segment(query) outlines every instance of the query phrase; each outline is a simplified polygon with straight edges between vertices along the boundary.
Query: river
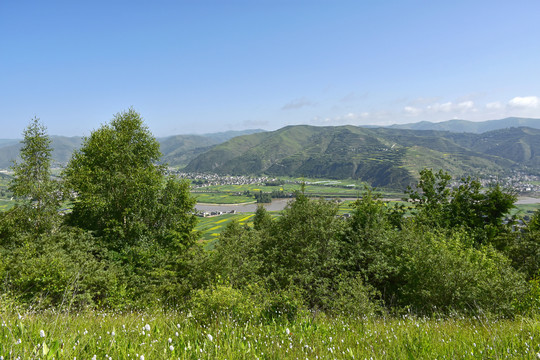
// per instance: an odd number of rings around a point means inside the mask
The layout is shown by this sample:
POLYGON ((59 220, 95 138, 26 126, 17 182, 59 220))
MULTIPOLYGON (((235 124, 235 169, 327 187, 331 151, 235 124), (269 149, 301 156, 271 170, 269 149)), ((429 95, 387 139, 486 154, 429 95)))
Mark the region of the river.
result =
MULTIPOLYGON (((213 204, 197 203, 195 207, 198 211, 210 212, 215 211, 228 212, 234 210, 238 213, 255 212, 257 207, 257 203, 243 204, 213 204)), ((275 199, 271 203, 263 204, 266 210, 271 211, 280 211, 284 209, 287 204, 292 199, 275 199)))

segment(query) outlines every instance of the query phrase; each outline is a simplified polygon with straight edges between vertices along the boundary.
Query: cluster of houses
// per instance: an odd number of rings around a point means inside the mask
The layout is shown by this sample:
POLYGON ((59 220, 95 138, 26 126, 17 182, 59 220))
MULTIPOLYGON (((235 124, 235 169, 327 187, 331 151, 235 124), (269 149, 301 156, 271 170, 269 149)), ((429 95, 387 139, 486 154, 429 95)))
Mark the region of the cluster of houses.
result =
POLYGON ((266 176, 255 177, 243 176, 220 175, 216 174, 190 173, 186 173, 170 169, 168 172, 182 178, 191 180, 192 186, 194 188, 200 188, 218 185, 251 185, 255 184, 257 185, 277 181, 277 179, 266 176))
POLYGON ((479 180, 483 186, 488 186, 493 183, 499 183, 502 187, 512 189, 519 194, 531 194, 533 193, 540 194, 540 176, 532 175, 528 174, 518 171, 513 171, 511 175, 498 178, 494 176, 479 180))
POLYGON ((231 210, 226 212, 220 211, 201 212, 200 212, 196 214, 196 216, 203 217, 210 217, 219 216, 225 214, 235 214, 236 212, 236 210, 231 210))

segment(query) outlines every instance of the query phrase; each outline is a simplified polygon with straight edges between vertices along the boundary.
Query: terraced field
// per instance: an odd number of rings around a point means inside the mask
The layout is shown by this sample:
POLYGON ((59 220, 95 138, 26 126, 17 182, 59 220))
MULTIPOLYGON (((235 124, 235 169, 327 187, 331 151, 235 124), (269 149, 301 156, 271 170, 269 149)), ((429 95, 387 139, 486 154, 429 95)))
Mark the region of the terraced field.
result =
MULTIPOLYGON (((253 226, 253 219, 254 213, 242 213, 238 214, 226 214, 218 216, 202 218, 203 217, 198 218, 199 220, 195 230, 201 233, 201 240, 208 243, 211 247, 211 243, 218 238, 221 232, 225 230, 226 227, 231 221, 236 220, 239 224, 244 225, 253 226)), ((278 216, 278 213, 272 213, 273 216, 278 216)))
POLYGON ((14 203, 13 201, 0 199, 0 212, 9 210, 12 206, 13 208, 14 203))

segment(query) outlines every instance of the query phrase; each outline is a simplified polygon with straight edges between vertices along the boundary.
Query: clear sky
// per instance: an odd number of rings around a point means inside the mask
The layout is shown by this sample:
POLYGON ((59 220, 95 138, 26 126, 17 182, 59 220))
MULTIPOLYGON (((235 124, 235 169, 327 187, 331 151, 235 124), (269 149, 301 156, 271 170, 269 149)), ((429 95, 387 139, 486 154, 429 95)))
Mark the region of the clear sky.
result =
POLYGON ((373 0, 256 0, 54 1, 0 0, 0 138, 19 138, 32 117, 39 116, 51 135, 86 135, 112 118, 114 114, 132 106, 139 111, 155 136, 258 128, 272 130, 291 124, 331 125, 348 124, 360 125, 449 120, 455 118, 478 121, 514 116, 540 118, 540 0, 377 1, 373 0))

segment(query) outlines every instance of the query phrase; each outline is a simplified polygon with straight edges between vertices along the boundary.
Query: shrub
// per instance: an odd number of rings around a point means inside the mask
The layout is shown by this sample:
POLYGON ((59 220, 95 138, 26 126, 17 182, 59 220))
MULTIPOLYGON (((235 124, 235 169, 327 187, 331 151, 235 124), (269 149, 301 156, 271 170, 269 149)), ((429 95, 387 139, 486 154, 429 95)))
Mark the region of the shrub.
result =
POLYGON ((334 314, 343 314, 349 316, 362 316, 371 315, 381 310, 379 304, 374 300, 378 294, 373 288, 365 284, 361 277, 357 275, 356 277, 342 279, 339 283, 335 294, 328 306, 334 314))
POLYGON ((210 323, 225 315, 238 321, 244 322, 254 318, 258 318, 260 311, 252 297, 247 292, 232 288, 230 285, 225 285, 219 284, 209 288, 197 290, 191 298, 191 311, 194 318, 198 321, 204 323, 210 323))
POLYGON ((469 245, 470 241, 466 232, 456 231, 448 235, 435 232, 418 233, 420 232, 405 233, 403 248, 404 250, 400 257, 402 262, 401 273, 404 282, 401 287, 399 296, 401 305, 411 306, 421 312, 440 311, 447 312, 451 310, 470 312, 487 312, 504 315, 511 315, 513 308, 512 304, 514 299, 523 295, 526 290, 526 285, 523 275, 512 268, 508 259, 490 246, 484 246, 477 249, 469 245))
POLYGON ((524 315, 531 315, 540 314, 540 274, 535 278, 529 280, 528 285, 528 291, 522 296, 514 300, 514 306, 517 312, 524 315))

